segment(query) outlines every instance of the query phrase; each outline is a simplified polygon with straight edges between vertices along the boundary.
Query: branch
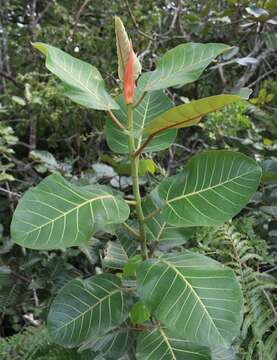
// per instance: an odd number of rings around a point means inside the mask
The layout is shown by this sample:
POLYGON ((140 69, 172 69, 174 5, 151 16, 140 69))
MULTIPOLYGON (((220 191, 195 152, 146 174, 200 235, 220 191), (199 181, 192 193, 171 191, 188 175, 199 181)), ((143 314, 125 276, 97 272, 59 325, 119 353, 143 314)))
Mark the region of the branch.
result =
POLYGON ((75 34, 78 23, 81 16, 86 7, 88 6, 91 1, 92 0, 85 0, 84 2, 79 9, 76 14, 71 37, 73 39, 75 34))
POLYGON ((127 130, 120 122, 112 112, 113 111, 109 110, 107 111, 111 118, 111 119, 115 125, 121 129, 122 131, 126 133, 127 131, 127 130))
POLYGON ((124 221, 123 225, 129 233, 138 238, 140 238, 140 237, 139 233, 125 222, 124 221))
POLYGON ((137 157, 149 143, 155 136, 162 132, 175 127, 183 124, 187 122, 192 121, 203 116, 208 115, 206 114, 198 114, 198 115, 185 120, 181 122, 172 124, 167 126, 163 128, 158 130, 150 135, 149 136, 141 146, 137 149, 133 155, 135 157, 137 157))
POLYGON ((47 12, 52 4, 54 4, 54 0, 50 0, 47 4, 43 10, 40 14, 35 21, 35 24, 38 24, 42 18, 47 12))
POLYGON ((249 81, 255 73, 263 60, 273 51, 270 49, 265 49, 257 58, 257 62, 245 71, 245 72, 240 78, 237 82, 233 89, 234 90, 240 89, 240 88, 245 86, 249 81))
POLYGON ((10 75, 5 73, 6 72, 0 71, 0 76, 1 76, 10 81, 16 86, 19 88, 20 88, 20 85, 19 85, 14 77, 10 75))
POLYGON ((144 222, 147 222, 148 221, 157 215, 162 209, 162 207, 159 207, 157 208, 146 216, 145 218, 144 216, 144 222))
POLYGON ((9 197, 13 197, 20 198, 21 196, 19 193, 13 192, 6 189, 2 187, 0 187, 0 192, 2 192, 3 193, 9 197))
POLYGON ((143 100, 146 94, 146 91, 144 91, 139 99, 133 106, 133 108, 135 108, 139 106, 139 105, 143 100))
POLYGON ((140 30, 138 23, 137 23, 135 18, 131 10, 128 0, 125 0, 125 3, 130 16, 134 26, 137 32, 148 39, 153 41, 155 39, 152 36, 140 30))

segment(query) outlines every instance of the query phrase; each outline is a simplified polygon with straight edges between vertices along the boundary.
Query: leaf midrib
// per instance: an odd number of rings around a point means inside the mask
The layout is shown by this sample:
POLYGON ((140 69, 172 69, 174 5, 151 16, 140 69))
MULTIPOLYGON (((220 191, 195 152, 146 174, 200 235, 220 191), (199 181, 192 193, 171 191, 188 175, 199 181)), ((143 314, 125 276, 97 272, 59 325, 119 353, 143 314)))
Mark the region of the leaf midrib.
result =
POLYGON ((170 343, 166 335, 162 329, 163 328, 159 328, 159 331, 162 337, 166 343, 167 346, 172 356, 172 358, 173 360, 177 360, 177 359, 172 348, 170 343))
POLYGON ((53 219, 52 219, 46 223, 40 226, 38 226, 34 229, 28 232, 26 232, 26 237, 30 235, 33 232, 43 228, 44 227, 54 222, 59 220, 61 218, 66 216, 72 212, 75 211, 88 204, 94 202, 98 200, 102 200, 108 198, 114 198, 114 196, 110 195, 106 195, 104 196, 100 196, 96 198, 90 199, 76 206, 62 214, 53 219))
POLYGON ((118 292, 121 293, 122 291, 123 290, 119 287, 118 287, 107 295, 102 298, 82 313, 76 317, 71 320, 67 323, 60 327, 55 330, 57 332, 64 328, 64 327, 69 326, 70 326, 70 324, 75 322, 76 321, 81 317, 85 316, 86 313, 93 310, 95 307, 99 305, 107 299, 113 295, 118 292))
MULTIPOLYGON (((203 62, 207 61, 207 59, 211 58, 213 59, 215 54, 212 55, 198 62, 193 64, 194 65, 187 65, 186 67, 184 63, 184 67, 180 68, 179 69, 175 71, 171 70, 167 75, 158 79, 155 79, 155 76, 159 72, 162 67, 161 68, 157 67, 152 73, 145 87, 145 90, 154 90, 151 88, 157 84, 157 83, 162 82, 168 79, 174 74, 175 77, 178 73, 183 73, 185 68, 185 75, 189 75, 189 72, 191 72, 194 66, 198 66, 203 62), (152 83, 151 81, 151 77, 152 78, 154 78, 154 82, 153 79, 152 79, 152 83), (150 89, 149 87, 150 85, 150 89)), ((201 69, 195 69, 195 71, 201 71, 201 69)))
POLYGON ((196 292, 193 287, 185 277, 178 269, 178 268, 173 265, 169 262, 162 258, 160 258, 159 261, 163 262, 170 268, 174 271, 175 271, 177 275, 181 278, 190 289, 191 291, 194 295, 199 303, 202 307, 205 313, 210 320, 213 326, 216 330, 223 342, 225 345, 225 341, 223 337, 217 328, 211 316, 207 310, 201 299, 196 292))
POLYGON ((197 191, 192 192, 187 194, 184 194, 166 201, 167 205, 168 204, 172 202, 180 200, 191 196, 196 195, 203 192, 208 191, 211 189, 213 189, 221 186, 240 178, 252 173, 256 171, 254 168, 252 171, 249 171, 238 176, 231 178, 228 179, 222 182, 215 185, 204 188, 197 191))
MULTIPOLYGON (((72 77, 72 72, 69 72, 67 68, 62 67, 57 61, 56 64, 61 70, 65 72, 70 76, 72 80, 77 82, 79 84, 80 88, 80 89, 85 88, 88 92, 89 94, 95 96, 98 102, 101 103, 102 101, 105 103, 103 95, 102 97, 100 97, 96 94, 98 93, 93 92, 92 89, 89 88, 73 76, 72 77)), ((98 80, 98 84, 104 81, 101 79, 96 79, 97 82, 98 80)), ((110 102, 106 103, 109 109, 111 106, 110 102)), ((71 61, 73 61, 72 59, 71 61)), ((91 71, 92 73, 92 70, 91 71)), ((104 90, 105 92, 105 89, 104 90)))

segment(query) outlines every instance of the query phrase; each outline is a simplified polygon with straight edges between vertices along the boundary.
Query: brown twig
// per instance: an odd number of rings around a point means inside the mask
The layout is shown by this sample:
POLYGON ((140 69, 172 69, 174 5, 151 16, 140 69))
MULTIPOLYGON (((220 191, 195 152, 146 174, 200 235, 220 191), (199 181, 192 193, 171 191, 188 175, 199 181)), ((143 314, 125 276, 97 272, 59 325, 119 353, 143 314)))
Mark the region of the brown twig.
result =
POLYGON ((0 76, 12 82, 15 86, 19 88, 21 87, 17 82, 15 78, 9 74, 4 73, 6 72, 0 71, 0 76))
POLYGON ((86 7, 88 6, 91 1, 92 0, 85 0, 79 9, 76 14, 71 37, 73 39, 75 34, 78 23, 81 16, 86 7))
POLYGON ((162 132, 175 127, 178 125, 181 125, 187 122, 193 121, 194 120, 198 118, 200 118, 207 114, 198 114, 198 115, 185 120, 181 122, 172 124, 158 130, 151 134, 144 142, 135 152, 133 156, 136 157, 140 154, 143 150, 155 136, 162 132))
POLYGON ((139 233, 130 226, 125 222, 124 221, 123 225, 129 233, 133 235, 138 238, 140 238, 140 237, 139 233))
POLYGON ((135 28, 138 33, 143 36, 153 41, 155 39, 152 36, 140 30, 139 26, 131 10, 128 0, 125 0, 125 2, 127 9, 132 21, 135 28))
POLYGON ((144 222, 146 222, 150 220, 154 217, 159 213, 161 212, 162 208, 163 207, 159 207, 157 208, 146 216, 144 218, 144 222))
POLYGON ((111 119, 116 126, 120 128, 123 132, 127 132, 127 130, 120 122, 112 112, 113 111, 109 110, 107 111, 111 118, 111 119))
POLYGON ((5 194, 9 197, 14 196, 12 197, 20 198, 21 196, 19 193, 13 192, 2 187, 0 187, 0 192, 4 193, 5 194))

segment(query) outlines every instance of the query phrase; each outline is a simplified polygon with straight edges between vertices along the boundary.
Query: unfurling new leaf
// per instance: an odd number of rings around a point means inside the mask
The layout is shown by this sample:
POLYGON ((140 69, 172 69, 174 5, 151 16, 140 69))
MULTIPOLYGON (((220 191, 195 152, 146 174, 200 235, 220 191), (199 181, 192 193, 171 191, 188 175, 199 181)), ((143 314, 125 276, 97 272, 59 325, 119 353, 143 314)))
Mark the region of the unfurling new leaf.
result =
MULTIPOLYGON (((119 79, 123 82, 125 70, 127 66, 129 60, 130 50, 130 41, 124 26, 120 18, 116 16, 115 19, 115 23, 116 43, 117 47, 118 65, 118 73, 119 79)), ((139 76, 141 72, 141 65, 136 55, 132 48, 133 64, 132 63, 133 71, 133 80, 136 80, 139 76)))

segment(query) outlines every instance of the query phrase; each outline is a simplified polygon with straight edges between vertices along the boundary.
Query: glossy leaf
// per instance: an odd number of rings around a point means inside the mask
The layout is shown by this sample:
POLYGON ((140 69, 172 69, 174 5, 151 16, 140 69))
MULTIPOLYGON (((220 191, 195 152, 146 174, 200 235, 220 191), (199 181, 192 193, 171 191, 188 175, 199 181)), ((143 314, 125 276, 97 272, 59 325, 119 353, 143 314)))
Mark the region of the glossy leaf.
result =
POLYGON ((48 317, 48 329, 54 341, 66 347, 74 347, 90 339, 96 339, 116 326, 120 325, 126 319, 128 315, 127 297, 123 292, 120 279, 114 275, 110 274, 100 274, 84 280, 80 279, 75 279, 69 282, 58 294, 51 305, 48 317))
POLYGON ((137 270, 138 294, 149 309, 159 321, 170 329, 176 330, 179 335, 194 342, 214 348, 222 346, 228 346, 239 333, 241 324, 242 298, 241 290, 232 270, 209 258, 202 255, 188 252, 184 253, 172 253, 156 259, 151 259, 143 262, 137 270))
POLYGON ((139 335, 138 339, 136 355, 138 360, 199 360, 211 360, 211 355, 209 349, 205 347, 194 344, 187 340, 185 340, 165 329, 160 327, 155 329, 143 332, 139 335))
POLYGON ((193 101, 189 103, 185 104, 172 108, 154 119, 150 122, 144 130, 145 133, 152 134, 163 129, 174 128, 183 128, 198 124, 202 117, 221 108, 225 106, 233 103, 241 99, 240 96, 232 95, 217 95, 193 101))
MULTIPOLYGON (((155 216, 148 220, 145 224, 146 232, 146 236, 148 241, 157 242, 157 246, 162 250, 166 250, 185 244, 193 232, 193 228, 179 228, 171 225, 166 222, 164 217, 161 213, 157 213, 155 216)), ((143 210, 145 217, 151 213, 157 209, 153 202, 151 197, 147 197, 143 203, 143 210)))
POLYGON ((49 176, 45 179, 37 186, 28 190, 19 202, 13 217, 11 228, 12 238, 14 242, 25 247, 36 249, 63 249, 67 247, 80 245, 89 240, 93 233, 100 229, 105 230, 105 226, 123 222, 129 217, 129 207, 125 201, 119 196, 114 195, 107 186, 91 185, 88 187, 79 187, 68 182, 60 174, 54 174, 49 176))
POLYGON ((42 43, 34 43, 33 46, 46 56, 46 67, 62 81, 64 85, 64 95, 65 95, 75 102, 81 105, 89 108, 101 110, 118 109, 118 105, 107 92, 105 89, 103 78, 97 69, 91 65, 70 55, 55 47, 42 43))
MULTIPOLYGON (((138 134, 135 140, 136 146, 139 146, 147 137, 147 135, 142 135, 142 131, 145 126, 155 118, 172 107, 173 105, 170 99, 161 91, 156 91, 146 94, 144 98, 134 111, 134 132, 138 134)), ((128 147, 128 136, 115 126, 109 118, 106 123, 106 129, 105 129, 108 145, 112 151, 117 153, 126 154, 129 152, 128 147)), ((171 129, 162 133, 153 139, 144 150, 144 152, 148 152, 162 150, 168 148, 174 140, 177 134, 175 129, 171 129)), ((116 100, 120 107, 120 110, 113 112, 122 124, 127 127, 127 109, 123 97, 119 95, 116 100)), ((136 102, 142 93, 142 88, 145 82, 139 81, 138 87, 136 91, 136 102)))
POLYGON ((202 44, 196 43, 189 43, 185 44, 182 44, 170 50, 165 54, 160 59, 155 70, 142 76, 150 76, 145 86, 145 91, 163 89, 174 86, 181 86, 196 81, 200 76, 206 67, 220 54, 229 49, 228 45, 213 43, 202 44))
POLYGON ((208 151, 195 156, 189 161, 183 172, 177 175, 164 180, 159 186, 157 190, 161 199, 164 201, 164 209, 162 213, 165 219, 169 224, 177 226, 206 226, 210 225, 221 224, 230 219, 234 216, 244 207, 255 192, 259 184, 261 176, 261 168, 257 165, 255 161, 242 154, 230 151, 220 150, 208 151))

